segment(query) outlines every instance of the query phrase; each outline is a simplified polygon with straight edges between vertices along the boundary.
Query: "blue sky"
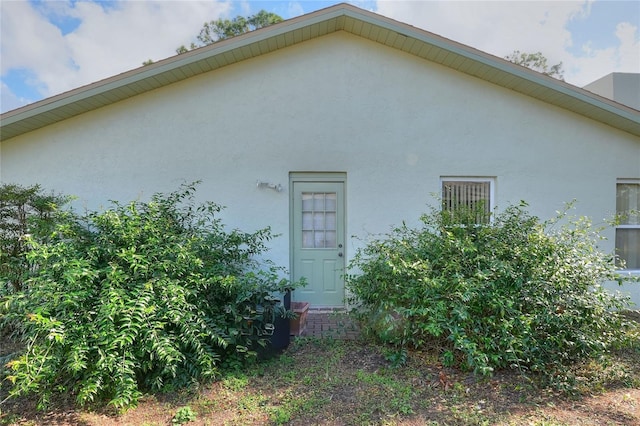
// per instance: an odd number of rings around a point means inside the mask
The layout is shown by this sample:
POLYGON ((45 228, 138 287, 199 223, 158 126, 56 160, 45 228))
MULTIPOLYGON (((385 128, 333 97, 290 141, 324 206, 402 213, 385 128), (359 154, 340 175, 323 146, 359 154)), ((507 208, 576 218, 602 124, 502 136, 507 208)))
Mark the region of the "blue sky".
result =
MULTIPOLYGON (((174 55, 178 46, 191 44, 205 21, 252 14, 264 9, 278 14, 286 19, 333 5, 340 1, 315 1, 299 0, 277 1, 183 0, 119 0, 97 1, 61 0, 0 0, 0 28, 1 102, 0 109, 4 112, 140 66, 147 59, 159 60, 174 55)), ((502 58, 515 50, 544 53, 551 64, 563 62, 566 82, 581 86, 612 72, 640 72, 640 2, 635 0, 555 0, 551 1, 429 0, 363 0, 349 2, 357 6, 429 31, 502 58)))

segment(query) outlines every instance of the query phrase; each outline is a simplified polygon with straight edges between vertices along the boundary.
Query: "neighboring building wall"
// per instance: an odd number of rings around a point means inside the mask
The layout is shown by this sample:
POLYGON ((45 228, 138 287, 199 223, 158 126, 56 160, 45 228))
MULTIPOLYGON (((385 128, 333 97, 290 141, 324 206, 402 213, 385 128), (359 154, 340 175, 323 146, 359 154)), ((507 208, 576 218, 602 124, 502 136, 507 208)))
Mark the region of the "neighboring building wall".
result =
MULTIPOLYGON (((180 183, 202 180, 197 196, 228 206, 221 214, 225 223, 248 231, 267 226, 283 236, 272 242, 269 257, 281 265, 289 265, 289 211, 288 174, 292 171, 338 171, 347 173, 347 259, 361 243, 349 237, 385 232, 404 221, 411 225, 436 202, 431 194, 440 192, 440 176, 496 177, 495 199, 501 207, 524 200, 530 204, 532 213, 547 219, 567 202, 577 199, 577 212, 599 222, 615 212, 617 178, 640 177, 640 139, 583 117, 396 50, 343 33, 336 33, 177 83, 6 141, 2 141, 1 182, 40 183, 45 187, 80 197, 79 203, 95 210, 113 199, 124 201, 176 189, 180 183), (281 193, 255 187, 257 179, 285 186, 281 193)), ((613 251, 613 231, 602 249, 613 251)))
POLYGON ((584 89, 638 110, 640 110, 640 74, 636 73, 611 73, 585 86, 584 89))

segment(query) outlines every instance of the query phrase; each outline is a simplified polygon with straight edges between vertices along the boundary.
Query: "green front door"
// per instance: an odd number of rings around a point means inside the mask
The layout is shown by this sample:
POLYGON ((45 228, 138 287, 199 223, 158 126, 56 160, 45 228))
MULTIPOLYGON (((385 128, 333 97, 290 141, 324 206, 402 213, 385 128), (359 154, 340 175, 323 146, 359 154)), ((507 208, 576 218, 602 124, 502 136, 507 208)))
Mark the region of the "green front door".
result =
POLYGON ((344 188, 345 184, 344 180, 333 176, 333 180, 324 181, 301 177, 292 177, 291 212, 292 232, 291 236, 292 258, 292 276, 295 281, 303 277, 307 280, 307 286, 296 290, 293 300, 309 302, 313 308, 343 307, 345 294, 343 277, 345 264, 344 247, 344 188))

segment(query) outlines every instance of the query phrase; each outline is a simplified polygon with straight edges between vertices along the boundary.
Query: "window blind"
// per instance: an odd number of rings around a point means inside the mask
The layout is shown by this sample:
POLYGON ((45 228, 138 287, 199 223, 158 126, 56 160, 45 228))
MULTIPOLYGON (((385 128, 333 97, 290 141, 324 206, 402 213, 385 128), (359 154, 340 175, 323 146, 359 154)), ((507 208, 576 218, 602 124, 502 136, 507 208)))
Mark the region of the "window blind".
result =
POLYGON ((463 181, 451 180, 442 182, 442 194, 443 210, 454 213, 463 211, 476 213, 476 223, 487 223, 489 219, 491 186, 490 182, 486 181, 463 181))

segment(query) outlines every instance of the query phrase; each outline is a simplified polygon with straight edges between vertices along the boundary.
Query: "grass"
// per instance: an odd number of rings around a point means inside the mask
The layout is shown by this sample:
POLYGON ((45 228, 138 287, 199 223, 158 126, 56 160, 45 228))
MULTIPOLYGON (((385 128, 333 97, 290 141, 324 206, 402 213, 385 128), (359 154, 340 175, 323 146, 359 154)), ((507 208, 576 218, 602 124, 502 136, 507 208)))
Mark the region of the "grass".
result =
POLYGON ((480 379, 468 373, 444 368, 438 360, 438 351, 409 351, 402 365, 397 367, 383 346, 357 340, 297 338, 283 354, 259 364, 253 370, 229 373, 218 381, 172 394, 147 396, 138 407, 118 416, 110 412, 75 409, 64 401, 57 402, 50 413, 37 413, 31 400, 10 401, 1 408, 0 425, 115 425, 148 426, 180 424, 192 425, 498 425, 640 425, 640 341, 635 341, 604 359, 575 366, 573 392, 562 392, 539 386, 537 382, 514 372, 499 372, 489 379, 480 379))

